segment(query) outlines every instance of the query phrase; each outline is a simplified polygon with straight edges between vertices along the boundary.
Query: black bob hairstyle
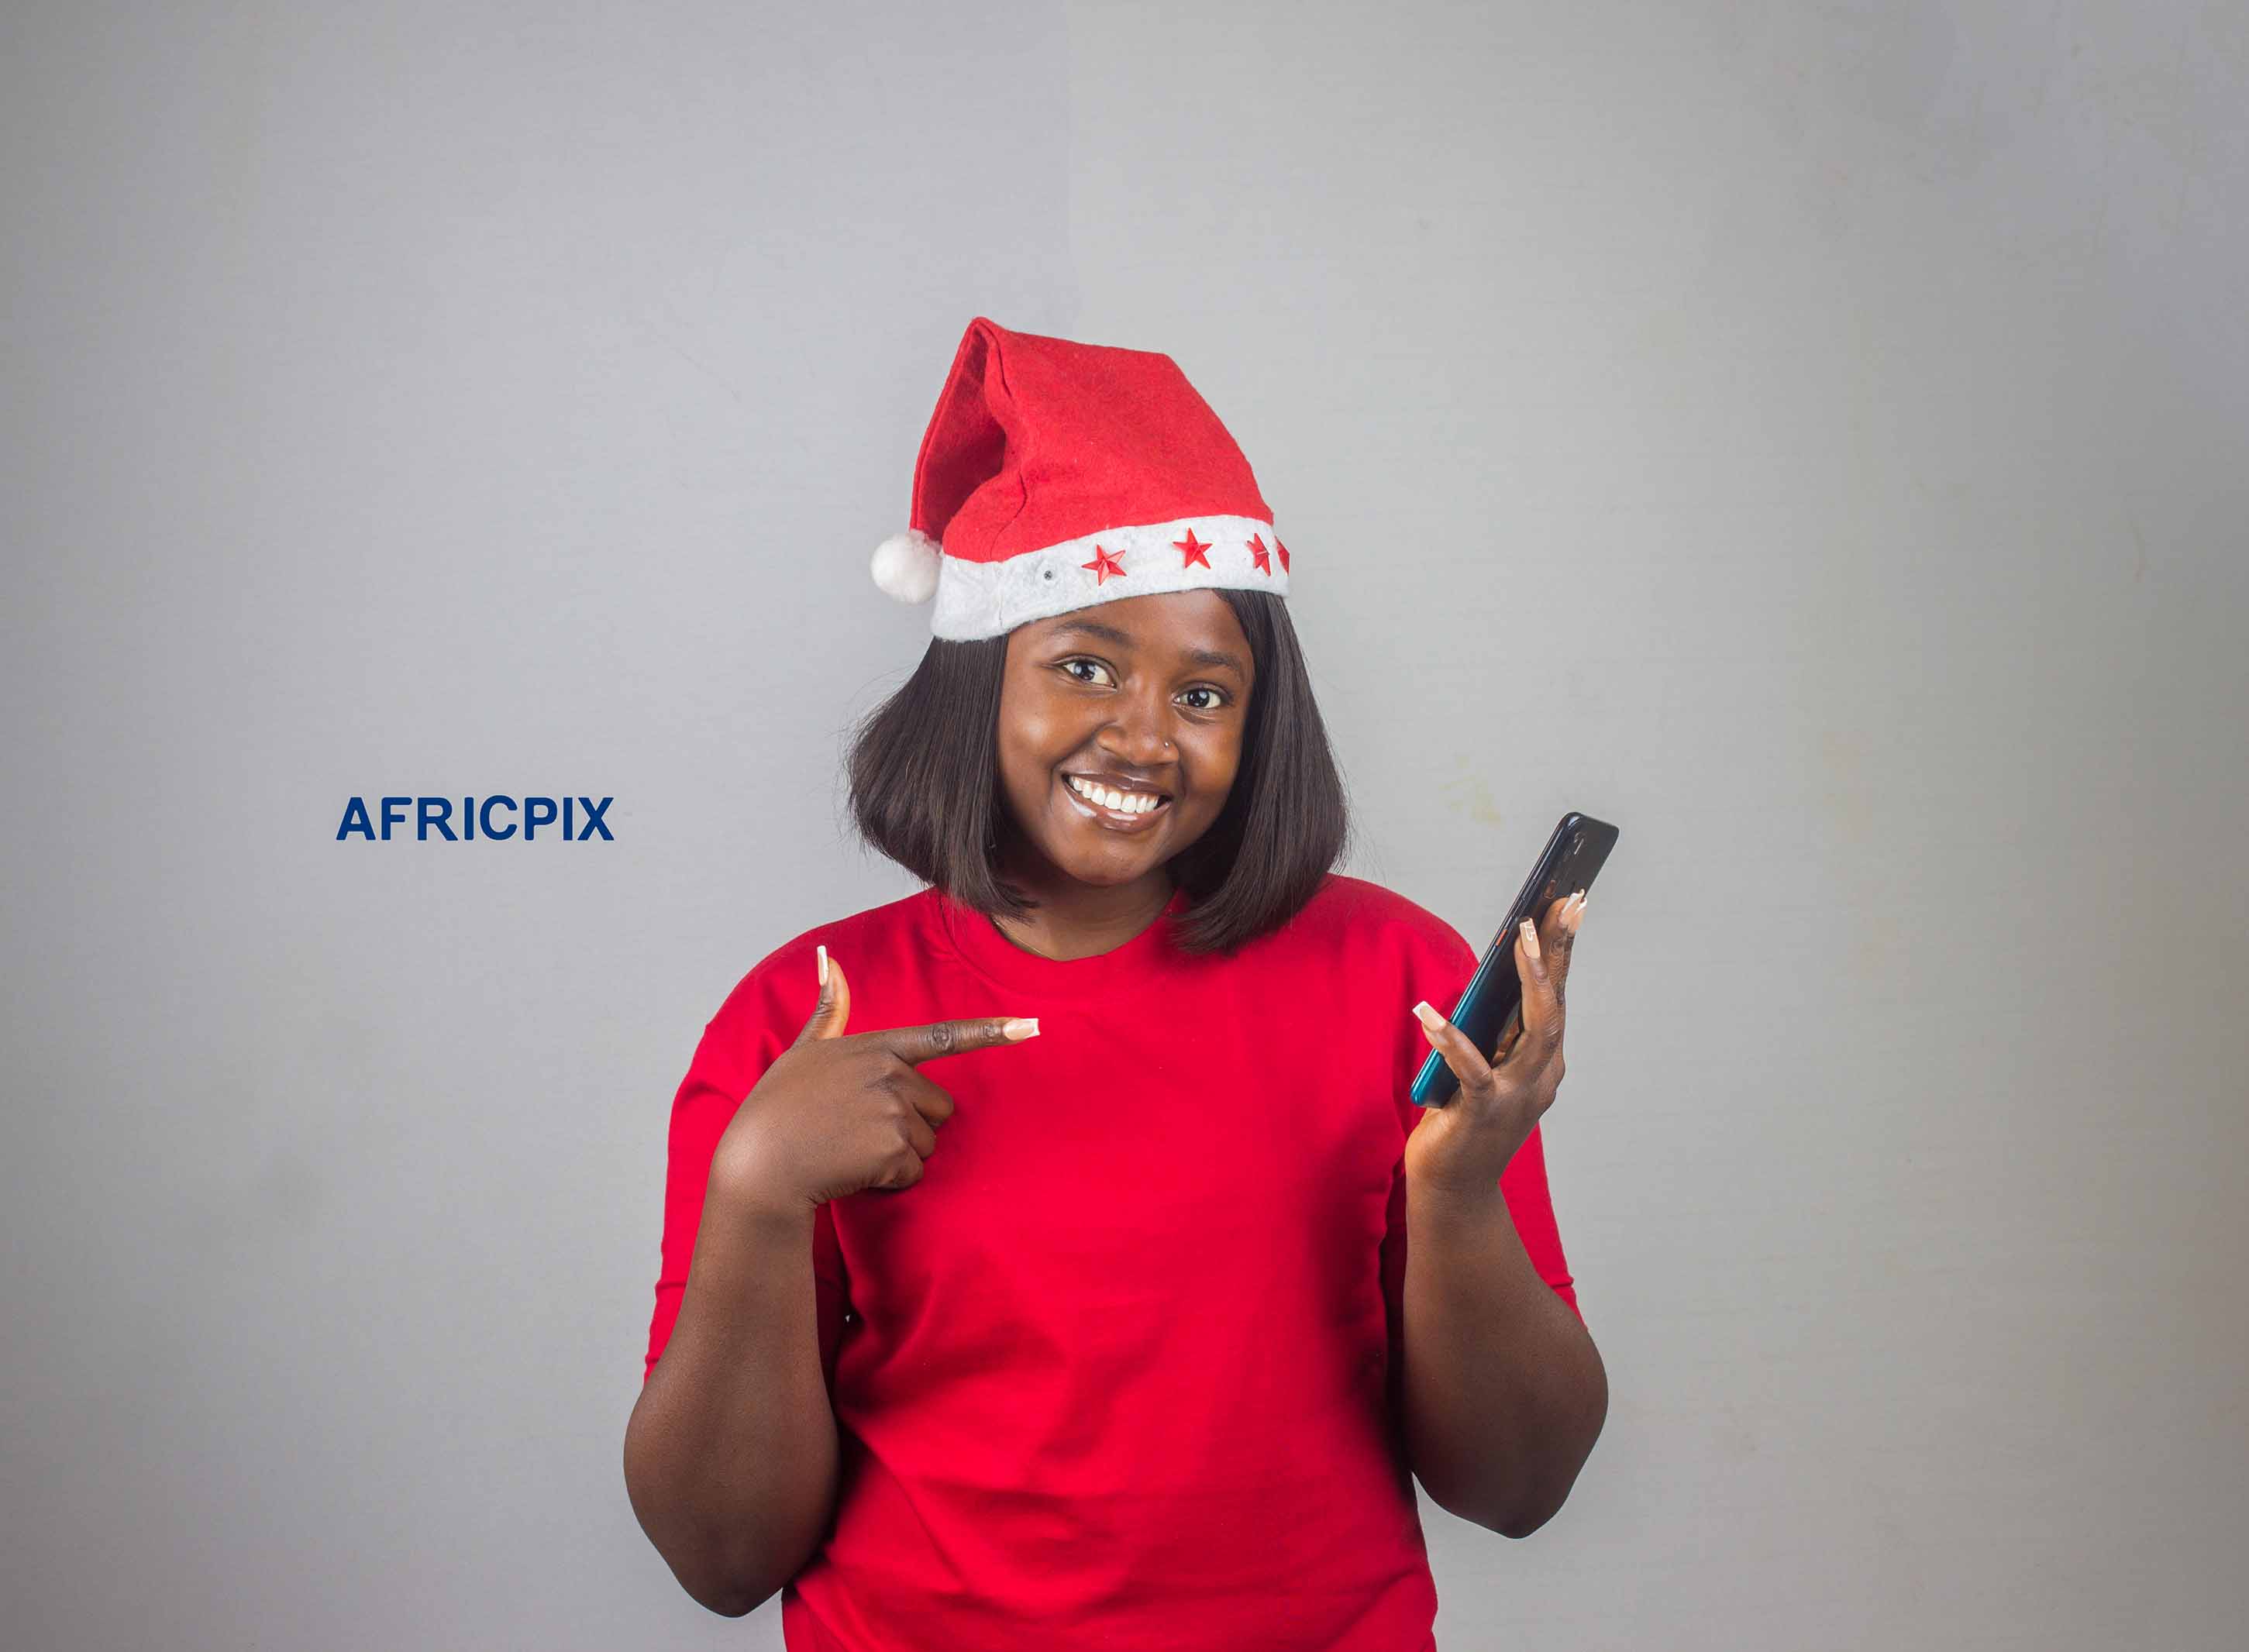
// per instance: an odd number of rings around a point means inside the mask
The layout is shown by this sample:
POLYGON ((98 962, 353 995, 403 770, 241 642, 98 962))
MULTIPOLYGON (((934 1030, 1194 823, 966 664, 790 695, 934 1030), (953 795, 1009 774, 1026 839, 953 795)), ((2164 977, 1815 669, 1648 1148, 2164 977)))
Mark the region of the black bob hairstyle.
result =
MULTIPOLYGON (((1317 891, 1352 836, 1347 802, 1284 599, 1269 593, 1216 588, 1233 610, 1251 648, 1255 675, 1240 766, 1223 809, 1203 835, 1166 864, 1190 904, 1175 919, 1175 943, 1190 953, 1223 953, 1283 926, 1317 891)), ((959 902, 989 916, 1019 919, 1040 904, 999 871, 996 851, 1002 835, 1015 830, 999 784, 997 729, 1008 636, 964 641, 933 638, 911 678, 853 730, 847 760, 853 822, 865 843, 959 902)))

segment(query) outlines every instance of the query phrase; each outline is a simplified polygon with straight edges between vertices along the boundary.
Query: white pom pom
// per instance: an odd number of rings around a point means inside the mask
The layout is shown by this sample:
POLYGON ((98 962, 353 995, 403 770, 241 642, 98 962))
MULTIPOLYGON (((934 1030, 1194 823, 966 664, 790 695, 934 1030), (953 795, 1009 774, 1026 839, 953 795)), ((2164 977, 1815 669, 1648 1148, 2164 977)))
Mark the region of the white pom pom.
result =
POLYGON ((871 571, 875 583, 887 595, 903 602, 918 603, 930 600, 937 590, 941 547, 937 540, 918 530, 911 529, 884 540, 874 551, 871 571))

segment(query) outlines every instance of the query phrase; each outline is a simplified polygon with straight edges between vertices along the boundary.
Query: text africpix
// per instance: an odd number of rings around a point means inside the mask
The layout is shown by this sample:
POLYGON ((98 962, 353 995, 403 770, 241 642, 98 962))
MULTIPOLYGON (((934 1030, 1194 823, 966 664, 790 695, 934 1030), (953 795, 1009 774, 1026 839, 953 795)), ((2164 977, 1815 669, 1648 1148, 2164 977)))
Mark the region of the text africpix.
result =
POLYGON ((519 815, 520 842, 536 841, 542 828, 565 842, 615 841, 603 817, 615 798, 563 797, 526 796, 520 801, 506 795, 491 795, 480 800, 472 795, 460 798, 457 828, 453 798, 446 796, 386 796, 376 799, 380 817, 379 832, 364 798, 349 798, 335 840, 358 837, 371 842, 404 836, 409 808, 413 812, 414 838, 428 842, 433 835, 445 841, 505 840, 518 837, 519 815))

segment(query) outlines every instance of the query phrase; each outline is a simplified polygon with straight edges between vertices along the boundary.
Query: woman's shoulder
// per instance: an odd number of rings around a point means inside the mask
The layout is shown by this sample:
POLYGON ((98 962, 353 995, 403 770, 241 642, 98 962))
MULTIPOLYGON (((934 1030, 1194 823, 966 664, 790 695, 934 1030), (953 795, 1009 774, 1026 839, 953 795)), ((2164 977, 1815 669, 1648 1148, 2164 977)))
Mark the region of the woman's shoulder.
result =
MULTIPOLYGON (((1474 974, 1477 956, 1456 930, 1441 916, 1400 892, 1369 879, 1331 871, 1306 905, 1281 929, 1248 944, 1237 956, 1242 966, 1271 981, 1289 980, 1307 991, 1314 982, 1355 1002, 1368 997, 1410 1004, 1422 996, 1434 1001, 1457 992, 1474 974)), ((1415 1037, 1420 1028, 1407 1018, 1415 1037)))
POLYGON ((1331 871, 1296 918, 1306 928, 1306 939, 1373 945, 1400 945, 1415 952, 1446 958, 1463 953, 1475 956, 1464 937, 1446 919, 1403 894, 1372 880, 1331 871))
POLYGON ((816 947, 824 945, 836 951, 848 945, 894 945, 935 919, 934 890, 925 887, 904 897, 815 925, 780 943, 752 966, 752 972, 784 968, 794 962, 815 957, 816 947))
POLYGON ((746 1008, 762 1004, 772 996, 775 983, 787 983, 786 997, 791 1003, 804 998, 808 1014, 809 995, 816 993, 818 951, 823 946, 836 954, 865 959, 901 945, 918 946, 928 926, 940 922, 934 905, 934 890, 925 887, 909 895, 808 927, 774 946, 749 966, 727 998, 728 1008, 746 1008))

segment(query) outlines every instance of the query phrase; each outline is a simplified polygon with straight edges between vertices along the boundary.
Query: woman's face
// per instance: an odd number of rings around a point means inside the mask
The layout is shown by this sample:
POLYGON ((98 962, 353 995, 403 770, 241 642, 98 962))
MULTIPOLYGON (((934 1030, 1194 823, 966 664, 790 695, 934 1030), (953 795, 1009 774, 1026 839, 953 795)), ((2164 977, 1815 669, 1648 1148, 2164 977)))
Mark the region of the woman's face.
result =
POLYGON ((1085 884, 1113 886, 1147 875, 1201 836, 1222 810, 1239 767, 1255 670, 1251 650, 1229 604, 1216 591, 1203 589, 1116 600, 1021 625, 1008 636, 998 726, 999 777, 1008 810, 1022 838, 1055 869, 1085 884), (1113 789, 1161 794, 1166 801, 1143 814, 1118 814, 1075 791, 1069 775, 1087 776, 1113 789))

